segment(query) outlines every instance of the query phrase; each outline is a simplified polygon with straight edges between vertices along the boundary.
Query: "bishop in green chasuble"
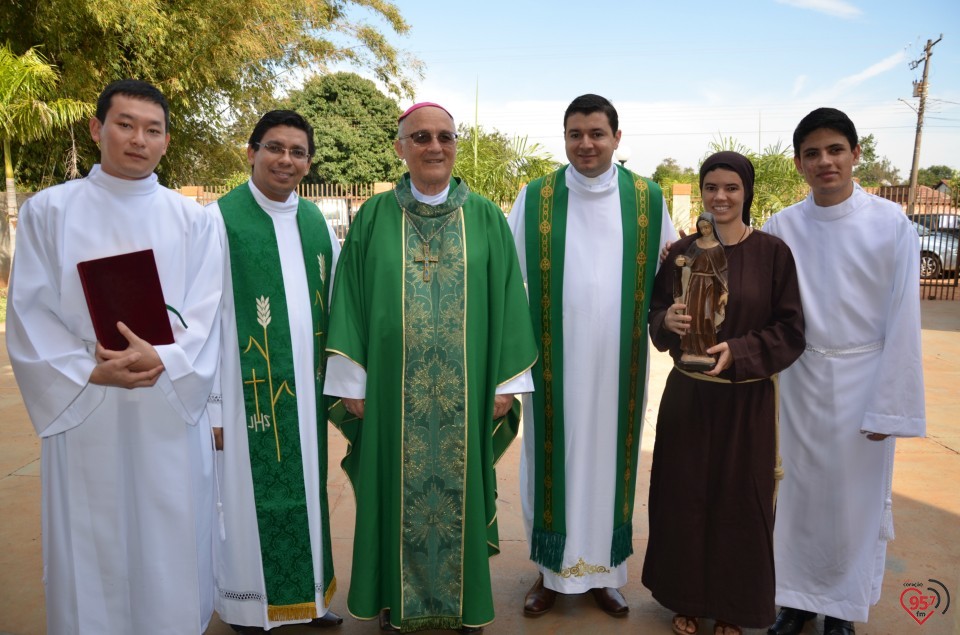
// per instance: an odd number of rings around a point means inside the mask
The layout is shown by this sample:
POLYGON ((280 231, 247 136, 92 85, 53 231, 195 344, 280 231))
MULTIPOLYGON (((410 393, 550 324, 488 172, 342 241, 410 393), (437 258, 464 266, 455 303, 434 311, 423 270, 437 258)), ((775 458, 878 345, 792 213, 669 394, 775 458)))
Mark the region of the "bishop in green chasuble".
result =
POLYGON ((372 197, 361 207, 345 243, 336 277, 327 350, 342 356, 365 369, 367 380, 363 420, 335 407, 334 422, 351 444, 343 463, 358 498, 353 565, 348 601, 349 612, 361 619, 374 619, 383 608, 391 609, 391 621, 404 631, 486 625, 494 617, 488 557, 498 552, 495 464, 515 435, 518 409, 498 422, 492 418, 495 388, 531 369, 537 355, 514 244, 502 211, 458 180, 451 181, 447 202, 431 206, 415 200, 408 175, 392 191, 372 197))

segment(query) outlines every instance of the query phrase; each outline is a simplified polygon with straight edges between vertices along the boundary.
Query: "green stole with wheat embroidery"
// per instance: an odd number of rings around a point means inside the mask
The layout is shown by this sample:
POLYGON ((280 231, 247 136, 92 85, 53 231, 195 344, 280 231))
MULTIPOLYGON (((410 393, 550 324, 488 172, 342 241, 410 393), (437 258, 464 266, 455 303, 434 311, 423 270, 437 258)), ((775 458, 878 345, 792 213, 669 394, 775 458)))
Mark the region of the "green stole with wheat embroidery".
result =
MULTIPOLYGON (((268 618, 273 622, 315 618, 318 614, 304 480, 291 334, 278 247, 272 218, 257 203, 247 183, 229 192, 219 200, 229 244, 239 351, 246 413, 249 451, 266 592, 268 618)), ((326 433, 327 405, 323 393, 324 355, 328 316, 327 304, 332 246, 326 223, 318 207, 301 196, 296 213, 305 266, 314 330, 315 391, 318 433, 324 586, 327 597, 334 590, 326 483, 327 466, 326 433)))
MULTIPOLYGON (((533 370, 534 384, 535 486, 531 560, 555 572, 561 572, 566 539, 564 423, 563 287, 568 191, 565 179, 566 166, 527 185, 525 208, 525 247, 531 316, 540 355, 533 370)), ((647 315, 658 255, 662 212, 662 194, 658 185, 617 166, 623 239, 618 410, 618 434, 613 532, 610 565, 616 567, 632 554, 632 522, 638 455, 642 428, 647 352, 647 315)))

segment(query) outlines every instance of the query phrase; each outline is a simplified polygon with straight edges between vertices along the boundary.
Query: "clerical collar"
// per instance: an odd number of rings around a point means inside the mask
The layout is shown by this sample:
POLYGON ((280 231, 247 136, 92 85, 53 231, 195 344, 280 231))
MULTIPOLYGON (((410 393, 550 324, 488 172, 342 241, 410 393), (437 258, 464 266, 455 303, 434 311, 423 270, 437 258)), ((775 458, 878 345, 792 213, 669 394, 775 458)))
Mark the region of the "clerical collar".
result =
POLYGON ((595 177, 589 177, 578 172, 572 164, 568 168, 574 181, 588 191, 594 192, 605 190, 616 180, 617 173, 616 166, 612 164, 605 172, 595 177))
POLYGON ((840 219, 854 212, 862 206, 868 199, 865 192, 859 184, 854 183, 854 188, 852 194, 845 200, 835 205, 826 207, 817 205, 812 192, 808 193, 806 213, 816 220, 825 221, 832 221, 840 219))
MULTIPOLYGON (((435 204, 420 200, 413 185, 409 174, 405 174, 394 188, 394 195, 400 207, 409 214, 426 217, 437 217, 446 215, 460 208, 466 200, 469 194, 469 188, 461 179, 453 178, 447 189, 445 200, 435 204)), ((429 199, 434 197, 423 197, 429 199)))
POLYGON ((112 176, 103 171, 100 164, 95 164, 86 177, 88 181, 107 190, 118 194, 129 195, 147 195, 153 193, 159 185, 157 175, 152 173, 149 177, 141 179, 124 179, 112 176))
POLYGON ((248 184, 256 202, 264 211, 285 214, 296 213, 298 208, 299 202, 296 191, 291 192, 286 201, 282 202, 275 201, 265 196, 256 186, 252 179, 248 179, 248 184))
POLYGON ((449 183, 440 193, 433 195, 428 195, 420 192, 411 179, 411 192, 415 199, 420 202, 429 205, 438 205, 444 203, 447 199, 450 189, 449 183))

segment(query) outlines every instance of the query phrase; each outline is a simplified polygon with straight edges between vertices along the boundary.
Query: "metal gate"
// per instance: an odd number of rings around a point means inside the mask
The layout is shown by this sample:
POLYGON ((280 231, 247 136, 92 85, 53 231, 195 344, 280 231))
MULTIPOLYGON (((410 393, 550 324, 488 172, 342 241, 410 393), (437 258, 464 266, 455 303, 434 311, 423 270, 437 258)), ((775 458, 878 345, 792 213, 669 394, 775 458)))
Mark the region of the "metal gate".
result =
POLYGON ((909 186, 891 186, 864 189, 877 195, 901 204, 917 231, 921 254, 921 298, 929 300, 960 300, 958 290, 958 247, 960 239, 960 201, 957 192, 951 193, 943 183, 938 189, 918 185, 915 205, 912 214, 908 210, 909 186))

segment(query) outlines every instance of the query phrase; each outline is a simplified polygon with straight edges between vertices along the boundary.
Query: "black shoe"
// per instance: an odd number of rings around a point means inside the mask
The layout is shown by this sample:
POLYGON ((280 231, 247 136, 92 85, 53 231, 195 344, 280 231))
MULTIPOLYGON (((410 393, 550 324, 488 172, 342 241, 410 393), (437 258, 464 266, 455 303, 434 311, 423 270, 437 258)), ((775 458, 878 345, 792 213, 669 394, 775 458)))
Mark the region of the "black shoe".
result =
POLYGON ((816 617, 816 614, 808 611, 786 607, 782 607, 775 622, 767 631, 768 635, 799 635, 802 631, 805 623, 810 620, 816 617))
POLYGON ((830 616, 825 616, 824 625, 824 635, 855 635, 855 629, 853 623, 850 621, 832 617, 830 616))
POLYGON ((326 628, 338 626, 343 623, 342 617, 329 609, 323 616, 314 619, 307 624, 311 627, 316 628, 326 628))
POLYGON ((379 626, 381 631, 388 632, 398 632, 401 630, 391 624, 391 612, 389 608, 381 610, 379 614, 379 626))

